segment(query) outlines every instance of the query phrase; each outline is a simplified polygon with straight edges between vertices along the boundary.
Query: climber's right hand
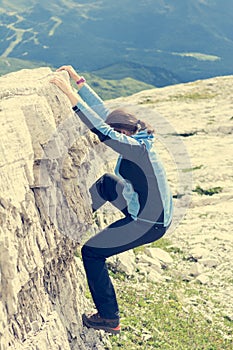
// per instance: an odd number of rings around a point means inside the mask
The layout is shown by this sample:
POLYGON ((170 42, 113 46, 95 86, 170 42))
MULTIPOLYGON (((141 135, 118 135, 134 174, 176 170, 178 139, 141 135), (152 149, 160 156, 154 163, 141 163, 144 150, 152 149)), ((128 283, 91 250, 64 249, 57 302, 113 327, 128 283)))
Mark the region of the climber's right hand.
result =
POLYGON ((81 78, 80 77, 79 75, 71 65, 64 65, 62 66, 56 70, 57 72, 64 71, 68 72, 68 73, 70 77, 71 78, 75 80, 73 81, 77 81, 81 78))

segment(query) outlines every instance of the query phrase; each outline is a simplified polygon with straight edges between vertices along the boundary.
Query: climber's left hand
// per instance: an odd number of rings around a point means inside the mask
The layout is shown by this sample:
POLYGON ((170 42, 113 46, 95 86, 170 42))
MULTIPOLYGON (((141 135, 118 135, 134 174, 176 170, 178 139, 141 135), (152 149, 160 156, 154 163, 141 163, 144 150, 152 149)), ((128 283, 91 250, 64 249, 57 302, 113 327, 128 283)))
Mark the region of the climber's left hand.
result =
POLYGON ((67 95, 70 95, 68 94, 73 93, 73 89, 70 84, 71 83, 69 83, 65 80, 66 79, 62 77, 57 75, 58 76, 55 76, 49 81, 54 84, 58 87, 67 95))
POLYGON ((60 90, 64 92, 69 99, 73 107, 74 106, 78 103, 78 95, 74 90, 70 84, 70 83, 66 81, 63 77, 56 75, 49 82, 57 86, 60 90))

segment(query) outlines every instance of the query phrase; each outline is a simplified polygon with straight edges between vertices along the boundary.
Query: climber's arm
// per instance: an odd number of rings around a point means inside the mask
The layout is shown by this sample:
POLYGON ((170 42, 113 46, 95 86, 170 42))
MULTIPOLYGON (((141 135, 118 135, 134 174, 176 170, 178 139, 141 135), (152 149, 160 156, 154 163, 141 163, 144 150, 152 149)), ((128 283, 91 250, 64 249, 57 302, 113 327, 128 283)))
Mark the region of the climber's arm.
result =
POLYGON ((87 104, 83 104, 79 99, 79 97, 68 82, 62 77, 57 75, 52 78, 50 82, 54 84, 62 90, 70 100, 73 109, 80 118, 88 128, 98 136, 101 142, 104 142, 113 149, 119 153, 123 154, 127 154, 132 151, 135 147, 141 145, 137 141, 127 136, 116 131, 111 127, 91 108, 87 104))
POLYGON ((105 121, 106 120, 109 113, 109 110, 105 105, 103 101, 90 86, 86 83, 79 89, 79 94, 84 101, 101 117, 101 119, 105 121))
MULTIPOLYGON (((105 121, 109 113, 108 109, 104 104, 103 100, 98 95, 87 83, 83 82, 78 85, 78 92, 80 96, 88 105, 89 106, 105 121)), ((68 72, 69 75, 71 79, 72 79, 76 82, 80 80, 81 76, 77 73, 71 65, 66 65, 68 66, 62 66, 56 70, 58 71, 56 72, 64 71, 68 72)))
POLYGON ((58 76, 55 76, 49 81, 54 84, 62 90, 66 95, 69 99, 73 107, 74 106, 79 102, 79 97, 70 84, 62 77, 57 75, 58 76))
POLYGON ((143 144, 132 138, 124 134, 117 131, 100 118, 98 114, 93 111, 88 105, 78 101, 77 105, 72 107, 75 112, 78 116, 89 129, 98 136, 99 140, 104 143, 115 151, 127 158, 137 158, 142 156, 142 154, 145 150, 143 144))

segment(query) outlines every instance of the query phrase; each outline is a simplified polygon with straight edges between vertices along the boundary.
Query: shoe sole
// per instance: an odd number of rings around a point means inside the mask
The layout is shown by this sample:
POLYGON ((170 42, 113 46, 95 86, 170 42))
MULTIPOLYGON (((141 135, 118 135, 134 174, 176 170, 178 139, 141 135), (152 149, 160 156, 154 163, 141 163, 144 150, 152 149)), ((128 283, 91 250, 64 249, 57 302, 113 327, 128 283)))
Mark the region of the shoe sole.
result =
POLYGON ((113 334, 119 334, 121 329, 121 326, 119 325, 115 328, 108 327, 103 326, 93 325, 90 323, 89 323, 87 318, 86 315, 83 315, 82 317, 83 323, 86 327, 91 328, 98 330, 104 330, 106 332, 113 334))

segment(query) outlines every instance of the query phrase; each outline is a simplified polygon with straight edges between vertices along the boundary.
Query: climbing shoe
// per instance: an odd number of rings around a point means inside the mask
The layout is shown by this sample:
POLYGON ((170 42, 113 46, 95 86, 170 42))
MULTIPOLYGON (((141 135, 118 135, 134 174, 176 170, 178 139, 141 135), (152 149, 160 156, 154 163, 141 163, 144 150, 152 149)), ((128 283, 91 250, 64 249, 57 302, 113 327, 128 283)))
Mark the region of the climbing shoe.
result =
POLYGON ((119 334, 120 332, 121 327, 120 325, 119 318, 115 319, 106 319, 101 317, 98 312, 94 314, 89 316, 88 316, 84 314, 82 315, 83 323, 85 326, 89 328, 93 328, 99 330, 103 330, 110 333, 115 334, 119 334))

